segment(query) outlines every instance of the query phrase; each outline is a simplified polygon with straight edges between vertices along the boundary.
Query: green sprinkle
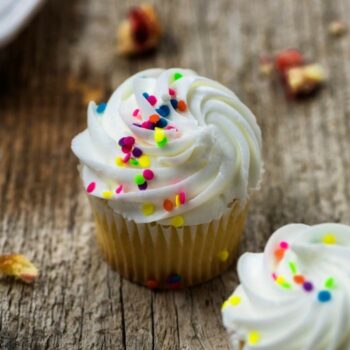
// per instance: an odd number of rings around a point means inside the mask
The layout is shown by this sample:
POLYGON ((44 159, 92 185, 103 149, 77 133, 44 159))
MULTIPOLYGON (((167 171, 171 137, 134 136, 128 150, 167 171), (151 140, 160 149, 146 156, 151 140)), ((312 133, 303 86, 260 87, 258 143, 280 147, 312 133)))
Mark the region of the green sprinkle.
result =
POLYGON ((326 279, 324 284, 325 288, 331 289, 334 288, 335 284, 334 278, 332 277, 330 277, 326 279))
POLYGON ((136 166, 140 165, 139 164, 138 160, 134 159, 135 158, 130 158, 129 160, 129 164, 136 166))
POLYGON ((177 72, 176 73, 175 72, 173 77, 175 81, 182 78, 183 76, 181 73, 177 72))
POLYGON ((287 282, 284 282, 280 284, 283 288, 290 289, 291 288, 291 284, 287 282))
POLYGON ((143 176, 144 175, 138 174, 136 176, 135 174, 134 180, 137 185, 141 185, 145 183, 145 180, 143 176))
POLYGON ((294 276, 297 272, 297 268, 295 262, 290 261, 289 264, 290 269, 294 276))
POLYGON ((166 145, 168 141, 167 137, 165 137, 159 142, 157 142, 157 146, 160 148, 162 148, 166 145))

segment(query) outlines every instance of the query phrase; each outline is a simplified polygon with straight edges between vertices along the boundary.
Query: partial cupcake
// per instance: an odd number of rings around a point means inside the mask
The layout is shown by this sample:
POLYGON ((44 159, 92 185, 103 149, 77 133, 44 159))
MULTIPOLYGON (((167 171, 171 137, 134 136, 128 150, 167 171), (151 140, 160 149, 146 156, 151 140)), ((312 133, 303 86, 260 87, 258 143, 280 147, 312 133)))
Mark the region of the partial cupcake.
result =
POLYGON ((88 128, 73 139, 72 149, 81 162, 80 174, 94 212, 97 225, 98 242, 107 261, 126 278, 150 287, 167 287, 174 288, 199 283, 214 277, 232 263, 244 224, 251 195, 259 186, 262 168, 261 153, 261 133, 254 116, 233 92, 216 82, 197 75, 194 71, 183 69, 150 69, 134 75, 117 88, 107 104, 90 103, 88 110, 88 128))
POLYGON ((263 253, 245 253, 238 261, 238 273, 241 283, 230 297, 222 306, 223 322, 231 337, 233 349, 304 350, 350 350, 350 301, 349 297, 350 285, 349 281, 350 271, 350 226, 329 223, 312 226, 297 224, 290 224, 279 229, 270 238, 263 253))

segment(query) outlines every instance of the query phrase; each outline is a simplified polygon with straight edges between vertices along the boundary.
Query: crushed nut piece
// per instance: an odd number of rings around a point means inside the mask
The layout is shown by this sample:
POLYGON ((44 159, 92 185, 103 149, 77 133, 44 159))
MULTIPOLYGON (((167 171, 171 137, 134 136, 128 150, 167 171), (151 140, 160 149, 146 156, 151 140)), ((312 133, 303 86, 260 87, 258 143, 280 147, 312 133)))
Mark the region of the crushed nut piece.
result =
POLYGON ((286 83, 289 90, 293 95, 306 94, 310 93, 314 91, 326 80, 326 76, 325 72, 323 68, 320 64, 310 64, 305 66, 290 68, 286 73, 286 83))
POLYGON ((271 57, 266 56, 262 56, 260 59, 260 74, 266 76, 271 76, 273 72, 274 68, 273 59, 272 61, 271 57))
POLYGON ((133 7, 129 12, 128 17, 120 25, 117 31, 117 49, 120 54, 129 55, 140 54, 156 47, 160 41, 161 33, 161 27, 154 7, 150 4, 143 4, 133 7))
POLYGON ((328 30, 331 35, 339 37, 345 34, 347 30, 346 24, 343 21, 339 20, 334 20, 336 21, 332 21, 329 25, 328 30))
POLYGON ((7 276, 11 276, 20 279, 26 283, 30 283, 34 281, 38 276, 38 271, 36 267, 24 256, 20 254, 12 254, 10 255, 6 255, 0 256, 0 274, 7 276))

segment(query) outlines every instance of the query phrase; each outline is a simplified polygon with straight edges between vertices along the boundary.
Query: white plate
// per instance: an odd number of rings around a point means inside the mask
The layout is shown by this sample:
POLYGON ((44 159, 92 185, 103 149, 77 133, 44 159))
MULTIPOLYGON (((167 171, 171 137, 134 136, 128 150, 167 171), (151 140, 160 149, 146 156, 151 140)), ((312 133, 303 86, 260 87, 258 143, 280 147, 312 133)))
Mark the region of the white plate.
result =
POLYGON ((12 40, 25 25, 32 17, 42 4, 44 0, 0 0, 0 47, 5 45, 12 40))

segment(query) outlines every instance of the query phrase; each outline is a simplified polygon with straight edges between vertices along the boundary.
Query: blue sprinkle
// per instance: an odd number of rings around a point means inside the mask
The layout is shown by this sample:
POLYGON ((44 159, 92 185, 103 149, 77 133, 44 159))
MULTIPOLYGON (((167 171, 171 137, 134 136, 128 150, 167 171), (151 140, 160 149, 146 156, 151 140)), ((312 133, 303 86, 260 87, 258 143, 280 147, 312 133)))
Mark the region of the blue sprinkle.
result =
POLYGON ((149 95, 147 92, 144 92, 143 94, 144 98, 148 99, 149 95))
POLYGON ((166 105, 161 105, 157 110, 156 108, 156 112, 163 117, 168 117, 170 113, 170 108, 166 105))
POLYGON ((177 109, 178 103, 179 102, 175 99, 171 99, 170 101, 173 108, 176 109, 177 109))
POLYGON ((105 102, 103 102, 98 105, 96 110, 98 114, 99 112, 99 114, 103 113, 107 105, 105 102))
POLYGON ((166 119, 164 118, 160 118, 158 122, 156 124, 157 127, 162 128, 166 127, 168 123, 166 119))
POLYGON ((181 276, 177 274, 173 274, 169 276, 168 276, 167 280, 166 280, 168 284, 176 283, 181 281, 181 276))
POLYGON ((318 300, 321 302, 327 302, 331 300, 331 294, 330 292, 326 290, 323 290, 318 293, 318 300))

